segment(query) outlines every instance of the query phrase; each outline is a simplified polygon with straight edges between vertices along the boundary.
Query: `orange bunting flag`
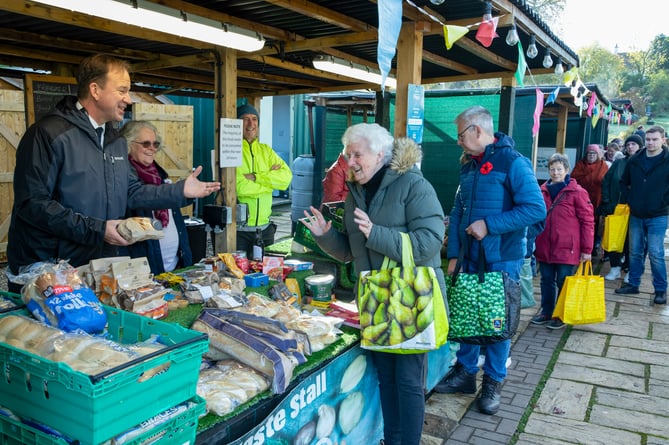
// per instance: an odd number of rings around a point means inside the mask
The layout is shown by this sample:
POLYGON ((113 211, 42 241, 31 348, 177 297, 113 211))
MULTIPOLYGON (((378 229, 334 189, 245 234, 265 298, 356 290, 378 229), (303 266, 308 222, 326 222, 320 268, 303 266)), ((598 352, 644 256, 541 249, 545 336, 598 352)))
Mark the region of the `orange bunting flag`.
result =
POLYGON ((498 36, 496 32, 497 24, 498 26, 499 17, 495 17, 491 20, 487 20, 480 23, 475 38, 485 47, 489 47, 492 43, 493 39, 498 36))
POLYGON ((447 50, 450 50, 455 42, 461 38, 469 32, 469 28, 461 26, 453 25, 444 25, 443 30, 445 41, 445 43, 447 50))

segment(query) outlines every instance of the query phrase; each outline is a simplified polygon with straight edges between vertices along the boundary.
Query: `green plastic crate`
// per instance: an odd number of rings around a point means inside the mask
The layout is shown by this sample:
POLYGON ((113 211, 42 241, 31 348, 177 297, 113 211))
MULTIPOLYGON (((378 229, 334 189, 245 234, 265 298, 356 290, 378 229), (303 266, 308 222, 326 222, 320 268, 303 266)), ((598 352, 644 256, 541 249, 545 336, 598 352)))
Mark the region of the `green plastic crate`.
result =
MULTIPOLYGON (((147 443, 154 445, 190 445, 195 443, 199 416, 206 412, 206 401, 197 395, 189 401, 196 403, 191 408, 170 420, 147 431, 133 439, 124 443, 124 445, 141 445, 147 443)), ((5 445, 69 445, 65 439, 54 436, 15 420, 0 416, 0 444, 5 445)))
POLYGON ((0 291, 0 299, 7 300, 11 301, 14 305, 14 307, 2 309, 0 309, 0 313, 3 313, 15 310, 21 308, 25 306, 22 300, 21 295, 4 291, 0 291))
MULTIPOLYGON (((54 362, 0 342, 0 397, 1 403, 20 417, 30 418, 56 429, 66 436, 77 440, 83 445, 95 445, 113 437, 137 424, 195 396, 202 354, 208 350, 208 337, 204 334, 173 324, 155 320, 132 313, 105 306, 108 320, 108 331, 113 341, 128 344, 144 341, 156 334, 167 347, 95 376, 90 376, 74 370, 64 363, 54 362), (160 365, 168 367, 149 378, 142 376, 160 365)), ((14 311, 0 316, 18 313, 14 311)))

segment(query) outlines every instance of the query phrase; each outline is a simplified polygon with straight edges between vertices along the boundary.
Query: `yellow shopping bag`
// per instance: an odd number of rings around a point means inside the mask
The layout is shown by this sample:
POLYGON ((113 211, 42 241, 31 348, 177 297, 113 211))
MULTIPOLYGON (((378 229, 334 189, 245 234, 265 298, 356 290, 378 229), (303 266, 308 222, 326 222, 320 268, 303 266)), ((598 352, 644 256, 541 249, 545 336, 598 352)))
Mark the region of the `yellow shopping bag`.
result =
POLYGON ((554 312, 551 316, 559 318, 565 323, 570 324, 594 324, 604 322, 606 317, 604 278, 601 276, 592 274, 592 265, 591 261, 580 262, 580 264, 575 275, 566 277, 562 287, 554 312))
POLYGON ((630 211, 628 204, 618 204, 615 209, 614 213, 605 217, 604 231, 601 244, 603 249, 608 252, 617 252, 622 253, 624 248, 627 233, 630 211))

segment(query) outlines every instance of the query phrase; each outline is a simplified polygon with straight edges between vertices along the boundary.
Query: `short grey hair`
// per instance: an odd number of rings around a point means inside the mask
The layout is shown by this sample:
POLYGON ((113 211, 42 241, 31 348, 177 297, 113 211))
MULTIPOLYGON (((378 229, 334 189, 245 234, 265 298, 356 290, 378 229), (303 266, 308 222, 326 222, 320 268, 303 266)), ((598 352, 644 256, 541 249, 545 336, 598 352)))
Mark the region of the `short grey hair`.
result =
POLYGON ((464 126, 475 125, 481 128, 483 132, 490 135, 494 135, 493 119, 489 110, 481 106, 472 106, 459 114, 455 120, 456 124, 460 123, 464 126))
POLYGON ((561 163, 564 167, 567 172, 569 172, 570 168, 570 164, 569 159, 566 155, 559 153, 554 153, 549 157, 548 162, 548 167, 555 163, 561 163))
POLYGON ((125 138, 129 147, 131 141, 136 140, 140 131, 145 128, 147 128, 153 131, 156 137, 156 141, 162 144, 162 140, 159 133, 157 129, 151 122, 142 120, 135 120, 127 122, 121 129, 120 132, 121 136, 125 138))
POLYGON ((362 143, 366 144, 370 151, 375 154, 383 152, 383 161, 385 165, 391 161, 394 144, 394 139, 387 129, 376 123, 360 123, 350 126, 344 133, 341 140, 345 150, 346 146, 353 143, 362 143))

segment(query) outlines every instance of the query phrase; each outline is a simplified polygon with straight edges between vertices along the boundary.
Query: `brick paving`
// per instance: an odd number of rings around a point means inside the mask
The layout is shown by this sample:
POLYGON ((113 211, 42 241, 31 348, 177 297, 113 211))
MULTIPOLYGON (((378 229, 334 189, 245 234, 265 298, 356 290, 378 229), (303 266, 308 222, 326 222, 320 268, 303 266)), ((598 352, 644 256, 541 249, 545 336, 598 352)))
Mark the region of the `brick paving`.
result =
MULTIPOLYGON (((475 395, 447 395, 434 393, 428 398, 426 422, 421 445, 459 445, 464 444, 487 445, 513 444, 522 445, 584 444, 601 445, 669 445, 669 308, 665 305, 652 305, 653 292, 648 262, 639 295, 617 295, 613 289, 620 287, 622 280, 606 281, 607 320, 601 324, 569 326, 564 330, 552 331, 543 326, 529 325, 529 319, 539 310, 539 305, 523 310, 521 326, 511 348, 512 361, 507 378, 502 388, 502 406, 495 416, 487 416, 479 413, 475 406, 475 395)), ((534 284, 536 302, 540 301, 539 282, 537 277, 534 284)), ((600 274, 605 275, 609 268, 608 263, 602 263, 600 274)))

